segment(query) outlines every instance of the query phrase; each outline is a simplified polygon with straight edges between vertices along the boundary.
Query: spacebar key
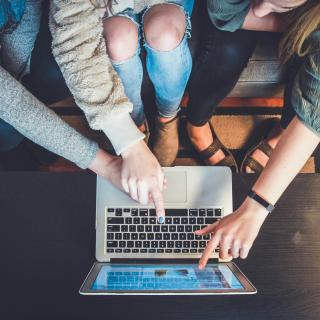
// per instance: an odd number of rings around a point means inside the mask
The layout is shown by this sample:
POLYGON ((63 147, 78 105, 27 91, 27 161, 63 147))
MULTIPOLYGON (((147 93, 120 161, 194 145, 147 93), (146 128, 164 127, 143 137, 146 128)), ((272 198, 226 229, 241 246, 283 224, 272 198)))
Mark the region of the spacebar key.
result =
POLYGON ((165 212, 166 216, 188 216, 188 210, 186 209, 166 209, 165 212))

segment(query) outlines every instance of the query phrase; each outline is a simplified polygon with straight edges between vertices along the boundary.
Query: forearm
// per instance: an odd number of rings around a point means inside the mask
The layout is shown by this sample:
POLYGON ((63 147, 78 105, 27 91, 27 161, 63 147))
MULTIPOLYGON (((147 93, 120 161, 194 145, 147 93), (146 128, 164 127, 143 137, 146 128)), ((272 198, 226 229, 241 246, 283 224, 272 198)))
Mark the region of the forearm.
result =
POLYGON ((55 58, 65 78, 67 84, 75 99, 77 104, 84 112, 91 128, 95 130, 101 130, 107 135, 118 155, 128 147, 138 141, 143 139, 143 135, 136 127, 130 116, 132 105, 126 96, 121 82, 108 57, 103 33, 102 22, 99 13, 88 0, 55 0, 51 2, 50 15, 50 28, 53 38, 52 47, 55 58))
POLYGON ((319 143, 320 139, 318 135, 317 135, 303 124, 296 116, 283 134, 272 155, 266 167, 261 174, 253 188, 255 192, 274 205, 294 178, 299 172, 319 143))
POLYGON ((283 21, 283 17, 282 17, 278 14, 276 14, 272 13, 264 17, 259 18, 255 16, 253 12, 252 8, 251 8, 245 19, 244 23, 242 27, 243 29, 257 31, 281 32, 282 32, 284 27, 283 21))
POLYGON ((0 100, 0 118, 4 120, 13 126, 20 132, 31 140, 49 150, 75 163, 82 168, 87 168, 96 156, 98 149, 98 145, 94 142, 86 138, 72 128, 67 124, 51 110, 39 101, 16 80, 10 74, 0 67, 0 81, 1 85, 0 100))

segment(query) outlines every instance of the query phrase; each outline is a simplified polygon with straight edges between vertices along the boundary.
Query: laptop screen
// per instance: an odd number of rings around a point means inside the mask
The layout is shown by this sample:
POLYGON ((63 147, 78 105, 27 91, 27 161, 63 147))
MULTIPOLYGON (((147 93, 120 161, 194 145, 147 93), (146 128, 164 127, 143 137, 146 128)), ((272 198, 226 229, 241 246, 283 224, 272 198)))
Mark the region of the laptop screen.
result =
POLYGON ((162 264, 154 265, 132 264, 128 265, 120 264, 109 264, 103 265, 92 286, 92 290, 115 291, 174 291, 193 290, 197 291, 218 290, 227 290, 234 289, 239 290, 244 289, 242 285, 238 279, 226 264, 210 264, 203 270, 199 270, 197 264, 162 264))

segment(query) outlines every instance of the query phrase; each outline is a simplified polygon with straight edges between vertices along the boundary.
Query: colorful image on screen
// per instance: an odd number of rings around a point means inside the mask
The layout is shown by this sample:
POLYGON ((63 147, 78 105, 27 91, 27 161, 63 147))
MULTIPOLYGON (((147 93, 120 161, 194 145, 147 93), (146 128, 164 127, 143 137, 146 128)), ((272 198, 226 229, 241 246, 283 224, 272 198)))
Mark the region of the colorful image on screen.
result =
POLYGON ((203 270, 199 270, 197 265, 136 265, 138 264, 130 265, 117 264, 113 265, 103 265, 92 287, 93 290, 112 291, 142 291, 146 290, 153 291, 157 291, 202 290, 217 290, 244 289, 240 282, 227 265, 223 264, 213 264, 209 265, 203 270))

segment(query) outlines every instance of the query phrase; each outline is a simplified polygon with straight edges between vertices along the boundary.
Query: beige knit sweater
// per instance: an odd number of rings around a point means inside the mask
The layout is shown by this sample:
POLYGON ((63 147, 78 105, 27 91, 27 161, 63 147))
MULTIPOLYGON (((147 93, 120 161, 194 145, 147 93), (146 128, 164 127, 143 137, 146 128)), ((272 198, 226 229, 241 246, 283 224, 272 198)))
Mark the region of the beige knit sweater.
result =
MULTIPOLYGON (((144 138, 143 134, 138 130, 129 114, 132 110, 132 105, 126 96, 120 80, 113 68, 107 54, 102 25, 101 12, 93 6, 89 0, 52 0, 51 4, 50 17, 50 28, 53 38, 52 49, 56 60, 62 71, 68 86, 74 97, 77 104, 84 112, 91 128, 95 130, 102 130, 110 140, 117 153, 120 154, 131 145, 144 138)), ((163 2, 158 0, 144 1, 129 1, 115 1, 113 12, 119 12, 131 7, 136 13, 142 10, 147 6, 163 2)))

